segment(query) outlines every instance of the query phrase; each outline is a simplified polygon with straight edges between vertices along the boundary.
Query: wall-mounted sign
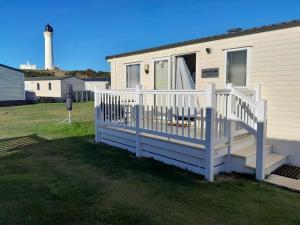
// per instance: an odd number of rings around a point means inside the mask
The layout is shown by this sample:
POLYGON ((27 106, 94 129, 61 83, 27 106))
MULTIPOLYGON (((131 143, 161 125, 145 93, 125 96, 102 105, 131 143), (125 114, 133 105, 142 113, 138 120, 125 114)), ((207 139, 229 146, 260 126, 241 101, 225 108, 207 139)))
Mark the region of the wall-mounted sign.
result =
POLYGON ((204 78, 215 78, 219 77, 219 68, 208 68, 206 69, 202 69, 201 77, 204 78))

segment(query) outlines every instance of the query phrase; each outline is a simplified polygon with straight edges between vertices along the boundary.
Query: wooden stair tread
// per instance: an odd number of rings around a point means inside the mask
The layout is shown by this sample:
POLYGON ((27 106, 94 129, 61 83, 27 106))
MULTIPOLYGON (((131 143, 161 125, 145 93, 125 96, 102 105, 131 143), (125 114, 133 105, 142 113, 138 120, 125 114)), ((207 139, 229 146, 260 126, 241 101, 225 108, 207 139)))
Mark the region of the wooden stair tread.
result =
MULTIPOLYGON (((252 144, 254 145, 251 145, 245 148, 239 150, 232 153, 233 156, 246 158, 256 154, 256 144, 252 144)), ((271 145, 266 145, 266 148, 265 149, 271 148, 273 146, 271 145)))
MULTIPOLYGON (((278 162, 286 158, 287 156, 274 153, 270 153, 265 156, 265 169, 269 168, 269 167, 278 162)), ((251 162, 246 164, 247 167, 254 169, 256 168, 256 160, 255 160, 251 162)))
POLYGON ((247 134, 243 134, 238 136, 234 138, 234 145, 237 145, 246 141, 253 139, 254 139, 256 138, 252 135, 248 133, 247 134))

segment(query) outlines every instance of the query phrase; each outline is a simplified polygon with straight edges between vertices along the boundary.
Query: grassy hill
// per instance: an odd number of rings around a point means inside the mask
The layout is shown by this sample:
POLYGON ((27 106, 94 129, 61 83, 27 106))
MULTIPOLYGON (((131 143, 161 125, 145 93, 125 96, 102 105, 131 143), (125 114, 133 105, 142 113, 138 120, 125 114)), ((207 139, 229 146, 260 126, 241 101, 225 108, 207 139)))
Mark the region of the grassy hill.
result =
POLYGON ((90 77, 88 78, 106 77, 110 77, 110 72, 100 71, 96 71, 89 69, 85 70, 75 70, 71 71, 59 70, 21 70, 25 73, 25 77, 30 77, 49 76, 59 76, 74 75, 83 78, 90 77))

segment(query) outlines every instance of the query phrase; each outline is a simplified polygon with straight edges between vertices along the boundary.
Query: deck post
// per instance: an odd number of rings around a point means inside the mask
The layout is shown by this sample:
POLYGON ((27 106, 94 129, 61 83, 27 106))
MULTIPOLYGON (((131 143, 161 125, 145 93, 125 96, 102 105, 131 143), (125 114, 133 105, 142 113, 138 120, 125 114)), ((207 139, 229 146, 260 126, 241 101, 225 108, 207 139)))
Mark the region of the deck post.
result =
POLYGON ((215 88, 215 84, 210 84, 207 86, 206 93, 206 124, 205 131, 206 135, 205 142, 205 178, 210 182, 214 181, 214 155, 215 148, 214 150, 215 134, 215 117, 216 99, 215 88))
POLYGON ((137 85, 135 91, 135 109, 136 127, 136 157, 140 157, 142 156, 140 146, 140 102, 140 85, 137 85))
POLYGON ((264 180, 265 176, 265 153, 264 151, 265 147, 266 127, 266 110, 267 106, 265 100, 260 100, 257 105, 258 110, 257 115, 257 125, 256 144, 256 179, 260 181, 264 180))
POLYGON ((98 132, 98 125, 99 113, 99 109, 100 105, 98 101, 98 97, 95 95, 97 95, 96 88, 95 88, 94 92, 95 98, 94 96, 95 100, 94 102, 95 116, 95 141, 96 143, 101 141, 100 138, 100 136, 98 132))
POLYGON ((255 99, 256 101, 260 101, 261 99, 261 84, 258 84, 255 88, 255 99))
MULTIPOLYGON (((234 126, 235 124, 232 117, 232 111, 233 97, 231 93, 228 96, 227 102, 226 121, 227 119, 226 124, 225 137, 229 138, 228 139, 228 149, 227 154, 225 158, 225 170, 227 173, 231 173, 232 172, 232 168, 231 166, 232 162, 231 157, 234 141, 234 136, 235 128, 234 126)), ((233 86, 230 82, 226 85, 226 89, 230 90, 231 91, 233 86)))

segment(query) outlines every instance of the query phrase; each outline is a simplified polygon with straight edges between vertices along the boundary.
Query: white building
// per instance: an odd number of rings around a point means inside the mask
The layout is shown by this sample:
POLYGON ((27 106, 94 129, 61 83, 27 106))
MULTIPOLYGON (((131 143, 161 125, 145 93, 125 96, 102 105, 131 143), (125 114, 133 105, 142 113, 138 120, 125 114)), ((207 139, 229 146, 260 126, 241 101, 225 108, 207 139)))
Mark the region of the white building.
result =
POLYGON ((84 91, 85 89, 85 81, 82 79, 78 77, 70 75, 70 76, 57 77, 55 76, 33 77, 26 77, 25 80, 25 90, 31 91, 35 93, 37 97, 46 97, 55 98, 59 99, 63 97, 66 91, 67 84, 71 84, 74 92, 79 91, 84 91))
POLYGON ((24 73, 21 71, 17 69, 4 65, 0 64, 0 105, 13 105, 24 104, 25 102, 24 81, 24 73))
POLYGON ((95 89, 96 88, 98 90, 102 90, 109 89, 110 82, 110 78, 85 78, 85 90, 88 91, 92 91, 92 93, 95 89))
POLYGON ((37 70, 37 65, 35 64, 30 64, 28 60, 27 64, 20 64, 20 69, 31 70, 37 70))

